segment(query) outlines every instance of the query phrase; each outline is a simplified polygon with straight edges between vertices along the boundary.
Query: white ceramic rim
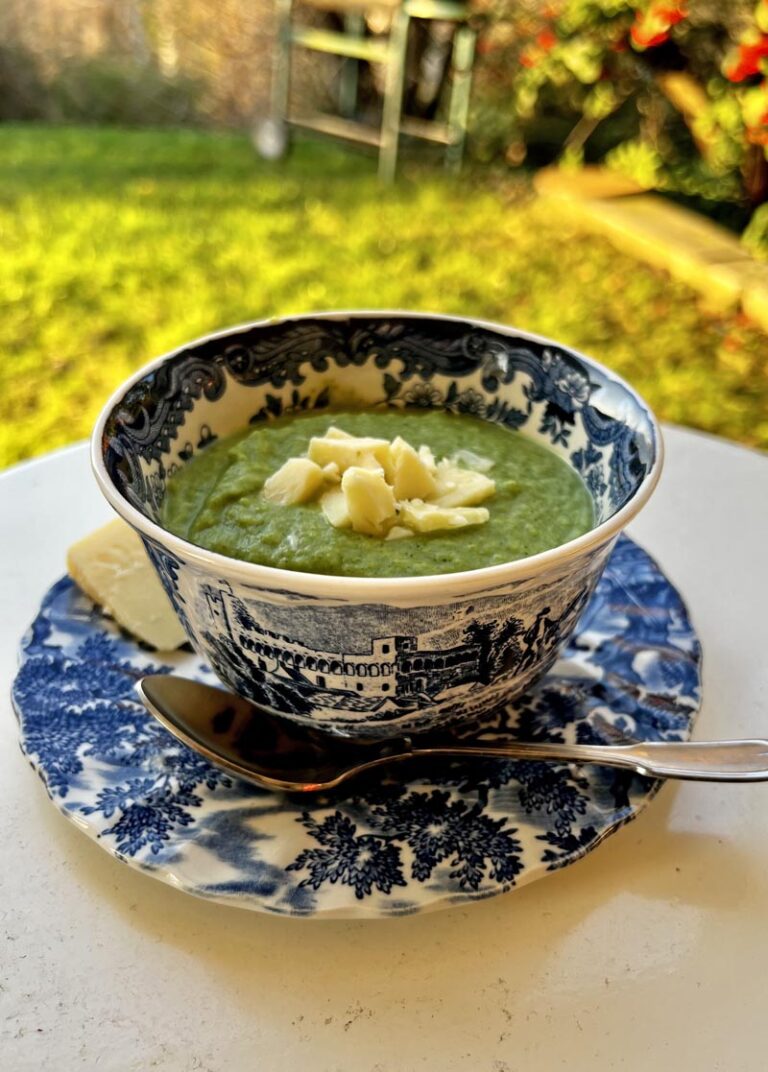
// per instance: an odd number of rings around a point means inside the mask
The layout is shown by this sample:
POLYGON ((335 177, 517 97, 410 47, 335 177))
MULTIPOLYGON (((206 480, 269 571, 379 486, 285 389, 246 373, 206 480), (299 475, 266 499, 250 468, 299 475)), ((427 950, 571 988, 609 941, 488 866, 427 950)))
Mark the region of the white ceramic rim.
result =
POLYGON ((96 421, 90 444, 91 465, 101 491, 113 509, 137 531, 204 571, 223 577, 232 577, 244 585, 264 589, 288 589, 298 594, 345 599, 358 603, 419 598, 429 602, 449 592, 453 595, 480 591, 514 581, 527 580, 602 545, 620 533, 646 503, 659 481, 664 459, 664 448, 660 425, 648 404, 626 381, 598 361, 549 338, 509 326, 479 319, 410 310, 335 310, 281 316, 235 325, 188 342, 145 365, 111 395, 96 421), (625 389, 647 415, 655 440, 656 458, 639 489, 616 514, 579 537, 544 552, 507 563, 467 571, 403 578, 353 577, 307 573, 245 562, 202 548, 170 533, 131 505, 115 487, 105 467, 102 452, 102 439, 107 418, 133 385, 174 357, 195 346, 239 332, 301 320, 324 319, 329 321, 363 317, 386 319, 431 319, 462 324, 554 347, 579 358, 625 389))

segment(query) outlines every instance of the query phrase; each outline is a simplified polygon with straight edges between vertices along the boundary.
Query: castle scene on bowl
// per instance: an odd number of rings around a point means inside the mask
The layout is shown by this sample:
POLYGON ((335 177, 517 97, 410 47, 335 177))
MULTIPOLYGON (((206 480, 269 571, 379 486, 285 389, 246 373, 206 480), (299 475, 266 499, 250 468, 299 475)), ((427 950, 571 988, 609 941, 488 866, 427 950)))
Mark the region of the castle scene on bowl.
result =
MULTIPOLYGON (((421 314, 349 313, 256 324, 200 340, 152 365, 108 403, 94 437, 96 473, 110 502, 139 533, 191 642, 230 687, 278 714, 348 736, 385 736, 467 719, 518 694, 547 670, 578 621, 619 533, 651 493, 660 465, 660 444, 654 419, 635 391, 593 361, 553 343, 494 325, 421 314), (400 413, 412 443, 399 448, 417 466, 419 449, 438 482, 447 473, 482 488, 483 507, 448 508, 419 498, 402 500, 381 531, 341 524, 339 560, 323 572, 265 564, 262 558, 226 553, 229 544, 195 543, 195 534, 166 523, 166 500, 188 474, 201 473, 184 507, 197 519, 213 506, 213 532, 225 514, 241 535, 258 530, 249 513, 284 465, 320 471, 306 454, 322 447, 356 464, 330 466, 331 494, 341 495, 353 476, 386 487, 389 441, 344 430, 369 416, 400 413), (544 542, 533 552, 483 557, 483 541, 492 544, 496 491, 510 485, 512 507, 526 515, 524 477, 504 482, 505 442, 539 451, 577 485, 590 513, 561 541, 544 542), (463 428, 494 428, 493 458, 464 450, 463 428), (433 443, 463 463, 438 460, 425 442, 437 412, 450 419, 447 438, 433 443), (366 560, 356 547, 373 547, 395 572, 363 574, 343 564, 366 560), (428 568, 399 567, 395 551, 422 546, 432 557, 428 568), (440 573, 440 549, 471 540, 469 557, 440 573), (426 513, 431 518, 449 517, 450 529, 408 530, 403 526, 426 513), (270 448, 260 471, 260 452, 274 427, 287 430, 284 452, 270 448)), ((302 484, 298 500, 270 507, 280 523, 293 517, 314 519, 313 541, 338 534, 302 484)), ((292 530, 279 529, 274 543, 291 546, 292 530)))

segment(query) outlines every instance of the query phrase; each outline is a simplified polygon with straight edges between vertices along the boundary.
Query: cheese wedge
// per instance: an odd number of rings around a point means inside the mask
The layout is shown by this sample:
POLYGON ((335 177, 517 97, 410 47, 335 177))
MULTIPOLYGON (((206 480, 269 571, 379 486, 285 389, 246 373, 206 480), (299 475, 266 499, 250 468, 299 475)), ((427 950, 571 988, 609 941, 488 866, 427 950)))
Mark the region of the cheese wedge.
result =
POLYGON ((139 639, 162 651, 175 650, 188 639, 149 559, 139 536, 126 522, 119 518, 110 522, 71 546, 67 554, 67 567, 69 574, 86 595, 99 605, 121 625, 139 639))

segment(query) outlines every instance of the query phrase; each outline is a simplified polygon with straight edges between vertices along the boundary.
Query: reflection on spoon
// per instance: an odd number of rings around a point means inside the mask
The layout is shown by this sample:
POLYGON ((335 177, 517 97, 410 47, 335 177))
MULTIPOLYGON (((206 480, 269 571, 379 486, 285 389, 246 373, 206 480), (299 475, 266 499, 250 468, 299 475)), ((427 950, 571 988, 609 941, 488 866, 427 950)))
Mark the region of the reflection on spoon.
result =
POLYGON ((580 762, 620 767, 653 777, 719 781, 768 781, 768 740, 669 743, 651 742, 607 746, 530 743, 511 741, 500 744, 457 745, 447 740, 420 746, 407 737, 381 741, 351 741, 295 724, 227 691, 171 675, 148 675, 137 682, 136 689, 147 709, 181 742, 242 779, 265 788, 297 792, 311 792, 331 789, 353 776, 381 765, 418 758, 491 758, 580 762))

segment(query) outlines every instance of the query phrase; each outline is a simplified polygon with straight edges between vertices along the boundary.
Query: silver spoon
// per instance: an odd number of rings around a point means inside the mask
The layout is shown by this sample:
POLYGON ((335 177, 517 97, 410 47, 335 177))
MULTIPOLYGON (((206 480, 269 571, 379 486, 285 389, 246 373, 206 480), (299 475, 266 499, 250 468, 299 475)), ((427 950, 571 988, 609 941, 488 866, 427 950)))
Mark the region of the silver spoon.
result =
POLYGON ((417 757, 488 758, 567 761, 598 764, 630 769, 647 776, 708 781, 768 781, 768 740, 666 743, 648 742, 611 746, 528 743, 513 741, 500 745, 481 744, 470 746, 446 741, 436 744, 414 745, 408 736, 385 741, 353 742, 289 722, 234 694, 173 675, 152 675, 141 678, 135 688, 148 710, 179 740, 217 765, 254 784, 271 789, 300 792, 329 790, 355 775, 372 768, 417 757))

